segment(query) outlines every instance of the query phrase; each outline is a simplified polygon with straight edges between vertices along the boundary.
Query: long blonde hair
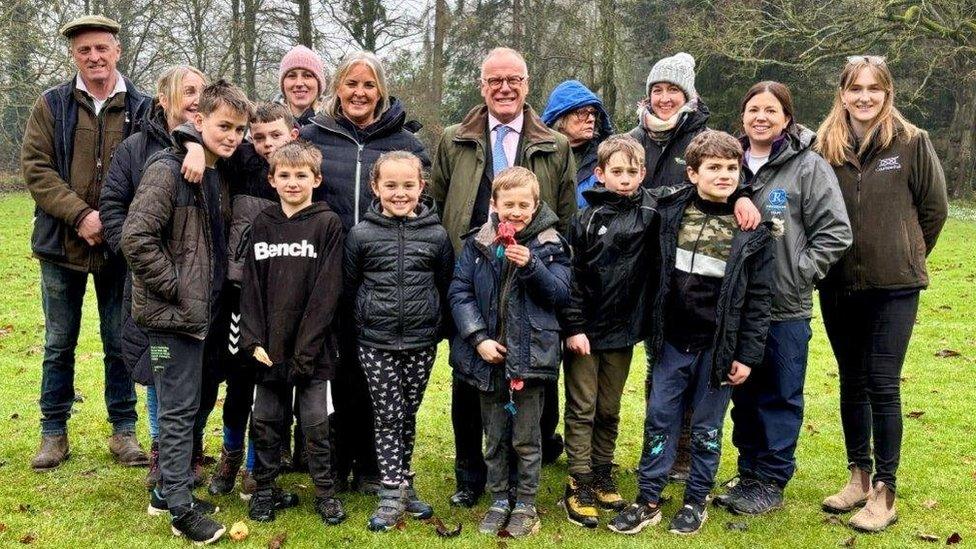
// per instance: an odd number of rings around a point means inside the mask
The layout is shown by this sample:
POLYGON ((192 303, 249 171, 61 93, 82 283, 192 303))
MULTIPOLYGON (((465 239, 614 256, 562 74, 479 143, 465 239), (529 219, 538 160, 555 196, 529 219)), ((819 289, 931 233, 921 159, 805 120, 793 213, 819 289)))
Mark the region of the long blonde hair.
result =
POLYGON ((364 50, 347 54, 341 61, 329 86, 329 93, 323 108, 324 113, 334 118, 343 117, 338 91, 343 81, 354 66, 362 64, 366 66, 373 72, 376 82, 379 100, 373 115, 378 118, 390 108, 391 104, 389 91, 384 68, 381 61, 374 53, 364 50))
POLYGON ((907 140, 918 134, 919 129, 905 118, 894 105, 895 92, 892 75, 884 61, 869 56, 859 56, 848 61, 841 73, 840 85, 837 89, 831 110, 818 129, 815 148, 831 165, 838 166, 844 163, 849 155, 855 154, 859 155, 877 142, 882 149, 888 147, 901 131, 907 140), (885 91, 885 97, 881 110, 866 132, 858 151, 853 150, 854 136, 849 120, 849 115, 843 103, 843 93, 850 89, 860 74, 865 69, 869 70, 885 91))
POLYGON ((201 78, 204 87, 209 84, 208 78, 200 70, 188 65, 173 65, 163 70, 157 82, 157 100, 161 103, 165 99, 167 106, 164 110, 168 125, 173 126, 173 122, 178 123, 182 120, 174 120, 174 117, 179 115, 179 109, 182 103, 184 94, 183 87, 183 81, 187 74, 194 74, 201 78))

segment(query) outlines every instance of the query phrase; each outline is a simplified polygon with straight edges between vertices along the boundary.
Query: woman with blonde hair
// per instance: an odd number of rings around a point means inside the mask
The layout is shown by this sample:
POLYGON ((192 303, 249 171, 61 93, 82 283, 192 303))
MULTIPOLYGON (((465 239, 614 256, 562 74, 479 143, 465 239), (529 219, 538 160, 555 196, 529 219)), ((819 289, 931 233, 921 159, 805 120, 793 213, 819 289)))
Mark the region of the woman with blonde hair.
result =
MULTIPOLYGON (((412 153, 420 158, 424 170, 429 169, 430 161, 423 144, 414 134, 422 127, 416 121, 408 121, 403 104, 390 94, 385 70, 379 58, 372 52, 358 51, 346 55, 339 64, 320 112, 300 130, 300 137, 317 146, 322 152, 322 184, 313 191, 313 201, 325 201, 339 216, 347 232, 368 213, 375 195, 369 183, 373 165, 384 152, 399 150, 412 153)), ((340 354, 342 362, 334 382, 335 473, 340 487, 349 485, 349 474, 353 474, 352 486, 374 495, 380 487, 374 436, 374 418, 365 376, 358 361, 354 328, 350 323, 340 328, 340 354)), ((427 506, 418 501, 411 485, 409 512, 416 513, 427 506)))
POLYGON ((896 477, 902 437, 900 387, 901 371, 918 309, 920 291, 929 285, 925 258, 932 251, 947 216, 947 194, 943 171, 927 133, 910 123, 894 105, 895 92, 892 75, 882 56, 853 56, 845 65, 830 113, 819 128, 816 147, 837 175, 852 225, 854 242, 844 257, 831 268, 821 287, 820 298, 825 327, 838 364, 840 387, 840 408, 850 479, 844 489, 822 501, 825 512, 844 513, 864 505, 849 521, 850 526, 863 531, 881 531, 897 519, 895 505, 896 477))
MULTIPOLYGON (((120 253, 122 227, 148 159, 156 153, 173 145, 171 131, 184 122, 190 122, 197 109, 200 92, 208 83, 207 77, 196 68, 184 64, 167 67, 159 77, 152 107, 142 122, 140 131, 126 138, 114 151, 110 168, 101 190, 99 209, 105 241, 114 253, 120 253)), ((149 421, 149 434, 152 442, 146 485, 152 489, 158 479, 156 436, 158 432, 156 400, 149 363, 147 335, 131 319, 131 279, 126 275, 123 296, 122 345, 123 360, 135 382, 147 386, 146 404, 149 421)), ((202 440, 204 421, 195 432, 194 463, 195 483, 203 483, 203 455, 202 440)), ((212 391, 211 409, 215 401, 217 385, 213 384, 212 391)))

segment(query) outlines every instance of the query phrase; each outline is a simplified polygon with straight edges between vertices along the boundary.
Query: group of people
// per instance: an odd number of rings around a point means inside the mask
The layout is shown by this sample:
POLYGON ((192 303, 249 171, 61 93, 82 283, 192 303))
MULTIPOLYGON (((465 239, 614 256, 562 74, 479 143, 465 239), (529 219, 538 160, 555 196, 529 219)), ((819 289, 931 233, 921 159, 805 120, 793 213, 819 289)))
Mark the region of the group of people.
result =
POLYGON ((880 532, 896 520, 896 475, 902 437, 900 375, 922 291, 929 283, 925 262, 947 217, 946 181, 929 138, 895 109, 892 76, 883 57, 852 56, 843 67, 831 110, 816 133, 798 123, 788 86, 770 81, 756 83, 741 100, 742 137, 708 129, 709 110, 695 88, 695 60, 684 52, 657 61, 648 75, 635 129, 617 136, 601 99, 577 80, 555 87, 541 116, 526 104, 530 74, 520 53, 504 47, 489 51, 480 68, 481 104, 443 132, 432 155, 415 136, 420 127, 390 92, 382 62, 371 52, 348 53, 330 79, 318 55, 299 45, 280 61, 278 101, 254 105, 239 88, 187 66, 168 68, 149 97, 117 71, 119 24, 102 16, 83 16, 61 28, 79 72, 36 100, 25 133, 21 163, 36 206, 31 250, 40 261, 45 338, 41 397, 41 445, 31 467, 51 471, 69 458, 67 424, 74 395, 74 354, 89 273, 94 279, 103 348, 111 454, 123 465, 148 467, 149 515, 170 515, 172 531, 200 543, 216 542, 225 532, 215 504, 192 495, 204 483, 213 497, 240 490, 254 521, 269 521, 300 501, 275 483, 284 469, 308 470, 315 488, 314 509, 327 525, 346 519, 338 493, 355 489, 378 496, 368 529, 388 531, 405 517, 430 518, 434 507, 417 494, 412 466, 419 410, 441 339, 449 339, 456 489, 449 504, 471 508, 489 496, 479 531, 522 538, 540 529, 536 498, 543 464, 565 451, 569 474, 561 504, 570 522, 595 529, 602 509, 615 512, 607 527, 629 535, 661 521, 661 492, 672 479, 685 482, 684 499, 668 530, 691 535, 703 526, 719 463, 724 418, 730 402, 739 475, 713 503, 753 516, 782 507, 804 412, 803 395, 815 284, 839 371, 841 415, 851 481, 821 503, 828 513, 851 513, 851 527, 880 532), (621 497, 613 473, 621 400, 637 343, 647 351, 646 411, 635 503, 621 497), (222 455, 207 482, 202 435, 224 380, 222 455), (146 453, 136 438, 136 382, 145 386, 151 450, 146 453), (564 442, 556 433, 560 371, 564 379, 564 442))

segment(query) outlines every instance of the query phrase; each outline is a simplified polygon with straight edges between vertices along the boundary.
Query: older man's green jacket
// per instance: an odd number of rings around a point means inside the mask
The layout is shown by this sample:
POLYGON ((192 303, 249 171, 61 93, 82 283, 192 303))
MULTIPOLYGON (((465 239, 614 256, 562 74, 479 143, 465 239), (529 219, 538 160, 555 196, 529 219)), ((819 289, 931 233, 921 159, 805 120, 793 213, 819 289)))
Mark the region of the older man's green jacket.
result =
MULTIPOLYGON (((468 233, 479 186, 485 169, 492 169, 487 162, 489 145, 487 127, 488 111, 486 106, 482 105, 471 110, 461 123, 446 128, 438 144, 432 167, 432 181, 428 191, 435 201, 456 253, 461 250, 461 236, 468 233)), ((556 213, 559 219, 557 227, 564 234, 576 209, 575 186, 575 164, 570 146, 566 137, 546 127, 536 113, 527 104, 524 108, 524 121, 520 151, 514 164, 529 169, 537 176, 540 186, 540 199, 556 213)))

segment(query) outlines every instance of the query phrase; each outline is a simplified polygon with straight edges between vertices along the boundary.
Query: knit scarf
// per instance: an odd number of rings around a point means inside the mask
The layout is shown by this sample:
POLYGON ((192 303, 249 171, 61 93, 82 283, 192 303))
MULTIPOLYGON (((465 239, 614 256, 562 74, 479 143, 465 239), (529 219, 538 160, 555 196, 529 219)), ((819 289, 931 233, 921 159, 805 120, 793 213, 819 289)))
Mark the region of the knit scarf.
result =
POLYGON ((642 106, 640 114, 642 125, 653 140, 660 142, 667 141, 671 136, 673 131, 683 119, 686 114, 697 110, 698 99, 696 98, 687 102, 676 112, 666 120, 659 119, 653 112, 649 104, 642 106))

